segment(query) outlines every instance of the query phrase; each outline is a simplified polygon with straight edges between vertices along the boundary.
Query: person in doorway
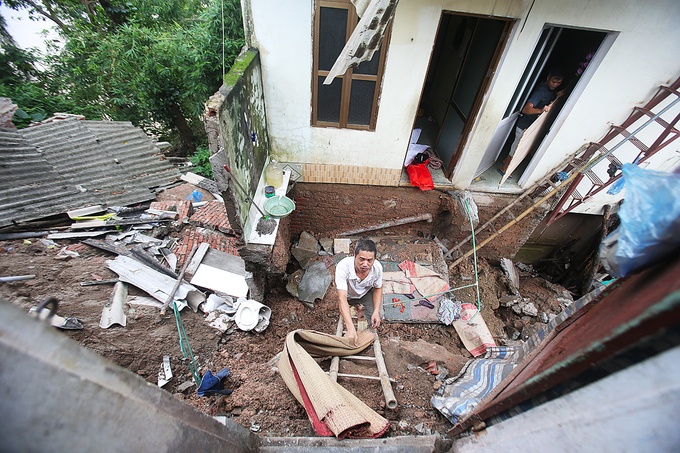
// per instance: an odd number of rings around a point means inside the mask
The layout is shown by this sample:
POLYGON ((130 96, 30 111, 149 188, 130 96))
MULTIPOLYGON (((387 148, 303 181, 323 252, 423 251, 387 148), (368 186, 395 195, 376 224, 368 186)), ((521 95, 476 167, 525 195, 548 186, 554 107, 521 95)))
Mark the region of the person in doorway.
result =
POLYGON ((376 259, 377 251, 376 245, 372 240, 363 238, 356 243, 354 256, 343 259, 336 265, 335 280, 339 302, 339 310, 346 328, 346 335, 356 346, 357 336, 356 329, 350 315, 350 305, 356 306, 360 313, 362 305, 364 310, 366 319, 370 319, 372 328, 378 328, 381 323, 382 293, 382 285, 383 271, 381 263, 376 259))
POLYGON ((521 110, 520 115, 516 123, 515 136, 508 155, 505 159, 499 172, 504 175, 515 152, 521 137, 525 130, 538 118, 541 113, 549 111, 551 106, 555 99, 564 93, 555 91, 562 83, 564 79, 561 69, 553 68, 550 71, 545 81, 534 88, 525 104, 521 110))

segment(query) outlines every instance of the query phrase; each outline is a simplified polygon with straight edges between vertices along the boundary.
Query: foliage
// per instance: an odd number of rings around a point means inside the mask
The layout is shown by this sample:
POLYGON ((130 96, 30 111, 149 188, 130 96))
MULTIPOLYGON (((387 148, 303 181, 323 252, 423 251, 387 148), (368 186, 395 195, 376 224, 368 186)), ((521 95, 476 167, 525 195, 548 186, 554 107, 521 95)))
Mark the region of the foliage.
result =
POLYGON ((199 146, 194 154, 190 156, 191 163, 194 167, 194 172, 209 179, 213 179, 212 167, 209 160, 210 156, 210 149, 204 146, 199 146))
POLYGON ((0 96, 10 98, 19 108, 14 115, 13 122, 19 128, 27 126, 32 121, 39 121, 56 112, 67 112, 86 115, 91 118, 96 118, 95 112, 85 107, 81 107, 74 103, 62 92, 55 92, 50 89, 51 84, 47 73, 37 69, 38 58, 33 50, 26 50, 19 47, 8 33, 3 19, 0 15, 0 96))
MULTIPOLYGON (((204 101, 222 84, 222 50, 224 45, 226 67, 230 67, 244 43, 239 0, 224 0, 224 43, 222 39, 222 2, 214 0, 206 3, 196 0, 140 0, 133 2, 106 0, 83 2, 79 0, 13 0, 5 3, 12 8, 26 7, 54 21, 64 42, 61 48, 52 48, 44 63, 47 68, 41 76, 41 85, 47 94, 70 102, 73 109, 68 112, 88 111, 88 117, 130 121, 172 142, 179 140, 181 155, 194 153, 196 144, 204 141, 205 133, 201 119, 204 101)), ((38 108, 39 100, 35 98, 35 105, 23 110, 38 108)), ((35 94, 26 88, 26 95, 35 94)))

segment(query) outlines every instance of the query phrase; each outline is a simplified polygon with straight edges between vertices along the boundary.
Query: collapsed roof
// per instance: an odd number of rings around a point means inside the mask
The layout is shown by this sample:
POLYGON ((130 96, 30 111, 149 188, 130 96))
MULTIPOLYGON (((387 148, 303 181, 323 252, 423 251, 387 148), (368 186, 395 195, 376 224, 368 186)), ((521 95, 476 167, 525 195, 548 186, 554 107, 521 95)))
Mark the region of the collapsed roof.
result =
POLYGON ((179 171, 161 157, 161 152, 152 139, 129 122, 115 121, 89 121, 70 118, 19 130, 0 127, 0 227, 19 222, 33 220, 92 205, 112 206, 133 204, 152 200, 155 196, 154 188, 170 184, 180 177, 179 171))

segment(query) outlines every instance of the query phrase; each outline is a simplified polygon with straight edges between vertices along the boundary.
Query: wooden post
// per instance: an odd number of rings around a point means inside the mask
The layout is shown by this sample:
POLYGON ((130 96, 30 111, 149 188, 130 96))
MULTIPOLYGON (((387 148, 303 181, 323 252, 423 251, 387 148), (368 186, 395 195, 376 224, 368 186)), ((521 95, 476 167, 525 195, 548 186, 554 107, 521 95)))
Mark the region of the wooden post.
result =
POLYGON ((167 308, 174 297, 183 279, 186 270, 193 256, 197 249, 197 245, 194 244, 190 253, 186 260, 173 288, 169 294, 167 299, 163 305, 160 312, 161 315, 165 315, 167 308))

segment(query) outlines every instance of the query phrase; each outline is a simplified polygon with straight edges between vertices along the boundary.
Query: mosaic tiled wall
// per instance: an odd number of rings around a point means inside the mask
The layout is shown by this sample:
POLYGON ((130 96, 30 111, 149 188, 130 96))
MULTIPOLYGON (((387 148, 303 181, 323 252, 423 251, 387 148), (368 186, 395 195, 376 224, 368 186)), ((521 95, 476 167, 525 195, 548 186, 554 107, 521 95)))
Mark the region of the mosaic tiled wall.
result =
POLYGON ((401 169, 391 169, 341 165, 315 164, 302 164, 302 179, 306 182, 333 183, 367 185, 392 186, 398 186, 401 174, 401 169))

